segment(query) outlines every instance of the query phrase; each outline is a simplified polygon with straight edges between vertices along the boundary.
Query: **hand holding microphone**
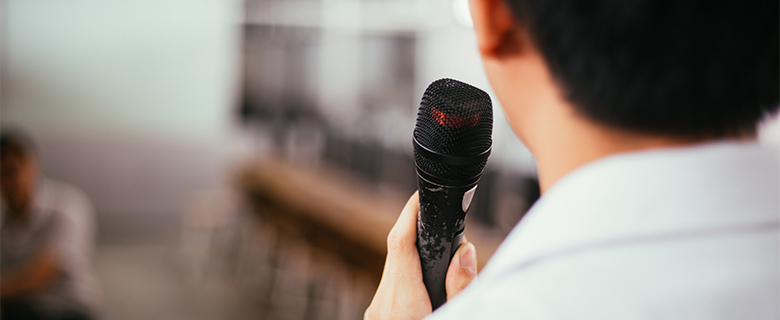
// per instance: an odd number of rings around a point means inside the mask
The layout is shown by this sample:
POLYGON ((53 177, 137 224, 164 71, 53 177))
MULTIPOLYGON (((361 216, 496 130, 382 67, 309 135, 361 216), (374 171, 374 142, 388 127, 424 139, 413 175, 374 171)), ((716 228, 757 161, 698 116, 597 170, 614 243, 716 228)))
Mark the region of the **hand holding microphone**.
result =
POLYGON ((447 300, 462 290, 477 274, 475 247, 463 239, 465 215, 470 205, 475 188, 490 153, 492 128, 492 109, 489 96, 482 91, 467 84, 450 79, 441 79, 431 84, 425 92, 419 110, 414 135, 415 160, 418 177, 418 191, 409 200, 388 237, 388 252, 381 281, 371 304, 365 313, 364 319, 419 319, 429 314, 447 300))

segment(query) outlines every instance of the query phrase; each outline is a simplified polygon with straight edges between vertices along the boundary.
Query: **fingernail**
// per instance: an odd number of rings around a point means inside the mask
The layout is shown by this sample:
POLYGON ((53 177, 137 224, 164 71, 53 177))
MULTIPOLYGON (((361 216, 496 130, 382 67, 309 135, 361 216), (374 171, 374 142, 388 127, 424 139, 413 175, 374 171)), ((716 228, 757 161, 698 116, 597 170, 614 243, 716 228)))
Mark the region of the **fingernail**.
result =
POLYGON ((460 256, 460 267, 467 270, 471 272, 475 272, 477 265, 476 255, 474 246, 470 243, 467 243, 466 246, 460 256))

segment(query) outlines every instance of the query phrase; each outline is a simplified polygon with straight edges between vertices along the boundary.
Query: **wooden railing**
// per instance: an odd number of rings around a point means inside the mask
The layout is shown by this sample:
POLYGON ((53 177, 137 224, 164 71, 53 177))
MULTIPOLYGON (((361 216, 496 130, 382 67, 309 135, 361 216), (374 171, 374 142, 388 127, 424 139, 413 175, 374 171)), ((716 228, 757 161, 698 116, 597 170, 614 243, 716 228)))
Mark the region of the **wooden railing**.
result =
MULTIPOLYGON (((265 159, 252 162, 240 171, 239 186, 246 196, 251 224, 258 236, 254 238, 264 242, 260 256, 267 257, 257 261, 262 278, 260 301, 271 312, 262 318, 274 318, 276 309, 287 316, 297 310, 305 310, 292 317, 296 318, 303 314, 322 314, 324 318, 360 318, 371 299, 380 279, 386 253, 386 238, 409 196, 354 179, 348 173, 330 168, 302 166, 274 159, 265 159), (274 299, 292 293, 300 299, 274 299), (301 281, 289 281, 291 275, 301 281), (319 287, 336 289, 315 289, 319 287)), ((478 266, 480 270, 497 247, 501 239, 477 225, 467 223, 466 238, 477 247, 478 266)))
MULTIPOLYGON (((314 247, 335 255, 350 265, 366 271, 379 282, 386 252, 386 238, 409 195, 389 191, 379 192, 376 187, 352 178, 347 174, 333 169, 315 168, 297 165, 273 159, 257 160, 241 172, 240 183, 255 211, 272 224, 287 234, 304 239, 314 247)), ((467 224, 466 237, 478 250, 478 267, 482 267, 493 253, 502 239, 473 224, 467 224)))

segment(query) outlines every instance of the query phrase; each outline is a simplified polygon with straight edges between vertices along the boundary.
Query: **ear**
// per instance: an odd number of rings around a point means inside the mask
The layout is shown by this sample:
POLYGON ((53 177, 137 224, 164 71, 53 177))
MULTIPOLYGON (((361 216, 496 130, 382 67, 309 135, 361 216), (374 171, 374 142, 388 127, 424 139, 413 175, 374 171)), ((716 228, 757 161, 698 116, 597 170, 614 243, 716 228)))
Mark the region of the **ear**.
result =
POLYGON ((520 44, 516 30, 520 27, 516 23, 511 10, 506 4, 504 0, 470 0, 470 9, 478 44, 478 49, 483 57, 498 57, 508 52, 517 49, 520 44))

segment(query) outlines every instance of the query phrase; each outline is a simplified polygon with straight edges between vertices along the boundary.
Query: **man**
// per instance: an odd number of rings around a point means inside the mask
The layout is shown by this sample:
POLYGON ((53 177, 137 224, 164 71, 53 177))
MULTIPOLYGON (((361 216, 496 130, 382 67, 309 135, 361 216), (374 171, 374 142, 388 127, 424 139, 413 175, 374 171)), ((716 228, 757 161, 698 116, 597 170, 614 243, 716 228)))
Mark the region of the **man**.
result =
POLYGON ((74 320, 89 319, 96 296, 97 285, 93 276, 91 263, 94 235, 94 224, 91 205, 87 197, 73 186, 40 177, 38 163, 31 144, 25 136, 17 133, 3 132, 0 141, 0 188, 2 199, 0 258, 0 293, 2 320, 25 319, 33 320, 38 319, 74 320))
MULTIPOLYGON (((762 148, 755 143, 757 122, 778 110, 779 64, 778 1, 526 0, 471 0, 470 4, 477 40, 485 71, 515 133, 536 156, 542 196, 495 253, 476 282, 466 286, 476 275, 473 244, 465 244, 456 252, 447 275, 448 302, 432 314, 434 319, 780 319, 780 176, 778 151, 762 148)), ((415 244, 415 223, 418 199, 413 195, 388 237, 388 256, 379 289, 365 315, 366 319, 419 319, 432 312, 422 279, 415 244)))

